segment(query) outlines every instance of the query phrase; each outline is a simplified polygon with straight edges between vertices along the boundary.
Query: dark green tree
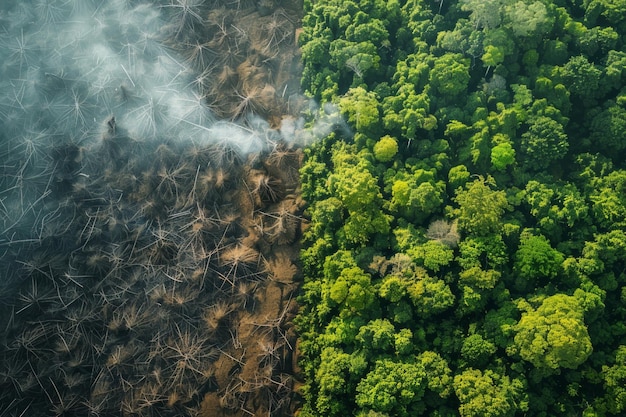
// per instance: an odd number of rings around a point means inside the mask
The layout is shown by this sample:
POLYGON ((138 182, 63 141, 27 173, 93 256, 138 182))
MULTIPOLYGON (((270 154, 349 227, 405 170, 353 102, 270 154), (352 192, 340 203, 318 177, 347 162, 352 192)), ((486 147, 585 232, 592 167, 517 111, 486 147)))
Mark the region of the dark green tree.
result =
POLYGON ((615 353, 615 362, 610 366, 605 364, 602 368, 602 374, 604 386, 606 390, 605 400, 607 404, 608 411, 613 414, 618 415, 626 410, 626 346, 620 345, 615 353))
POLYGON ((626 148, 626 109, 621 106, 614 105, 609 106, 595 116, 591 121, 591 136, 593 140, 593 146, 605 151, 607 155, 620 156, 619 152, 626 148))
POLYGON ((596 65, 588 60, 585 56, 580 55, 569 58, 571 59, 557 71, 557 75, 563 80, 563 84, 567 87, 570 92, 582 98, 593 98, 601 94, 600 83, 602 72, 596 65))
POLYGON ((568 138, 561 124, 552 118, 544 116, 532 117, 528 122, 528 130, 522 134, 521 146, 521 150, 526 159, 525 164, 527 168, 536 171, 548 168, 552 162, 560 160, 567 152, 569 148, 568 138))

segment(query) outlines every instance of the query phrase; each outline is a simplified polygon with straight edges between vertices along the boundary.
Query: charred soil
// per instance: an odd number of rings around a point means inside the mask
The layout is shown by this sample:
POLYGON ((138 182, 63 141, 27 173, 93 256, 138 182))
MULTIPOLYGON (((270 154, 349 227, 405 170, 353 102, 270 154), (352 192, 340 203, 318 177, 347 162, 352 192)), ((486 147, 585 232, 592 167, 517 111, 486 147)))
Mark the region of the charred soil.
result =
POLYGON ((296 116, 299 110, 298 52, 295 37, 302 8, 282 2, 258 4, 231 1, 203 11, 202 23, 191 32, 175 31, 170 44, 196 69, 198 90, 218 116, 244 125, 257 116, 270 122, 265 134, 267 146, 262 152, 243 154, 229 144, 135 140, 109 120, 98 146, 63 145, 51 153, 50 191, 62 202, 54 212, 36 220, 38 239, 4 245, 5 254, 15 261, 11 276, 16 296, 5 295, 0 306, 2 334, 0 353, 0 404, 7 415, 107 415, 292 416, 299 405, 297 392, 296 335, 292 321, 298 309, 295 298, 300 278, 298 260, 303 202, 300 196, 298 171, 302 160, 302 149, 282 139, 277 130, 284 118, 296 116))

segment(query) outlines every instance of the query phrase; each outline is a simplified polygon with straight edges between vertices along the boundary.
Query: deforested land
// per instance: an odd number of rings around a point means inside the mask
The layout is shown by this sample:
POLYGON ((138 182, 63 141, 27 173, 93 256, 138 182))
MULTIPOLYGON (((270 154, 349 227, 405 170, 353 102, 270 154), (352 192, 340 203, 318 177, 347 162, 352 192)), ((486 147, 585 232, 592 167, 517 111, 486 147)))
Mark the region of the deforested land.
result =
POLYGON ((299 181, 303 139, 300 112, 304 104, 299 85, 300 64, 296 38, 302 11, 297 4, 278 2, 124 1, 81 1, 6 1, 0 7, 2 54, 0 136, 0 414, 10 416, 201 416, 292 415, 299 406, 295 329, 292 321, 298 310, 295 292, 301 279, 298 264, 303 209, 299 181))

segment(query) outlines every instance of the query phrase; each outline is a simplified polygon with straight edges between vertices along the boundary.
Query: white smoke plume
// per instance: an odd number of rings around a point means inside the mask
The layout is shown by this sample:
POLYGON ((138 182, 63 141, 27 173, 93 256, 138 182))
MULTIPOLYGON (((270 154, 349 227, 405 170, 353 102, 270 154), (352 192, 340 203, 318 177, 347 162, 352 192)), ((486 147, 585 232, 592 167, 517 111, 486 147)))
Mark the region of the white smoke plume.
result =
MULTIPOLYGON (((192 73, 191 68, 163 43, 177 24, 170 21, 186 11, 163 6, 125 0, 97 1, 90 0, 72 1, 37 0, 32 2, 4 2, 0 10, 2 22, 3 65, 1 71, 3 99, 2 128, 4 136, 27 131, 41 132, 48 136, 90 145, 98 140, 100 127, 108 117, 116 117, 117 124, 136 140, 149 140, 157 137, 182 138, 191 136, 189 124, 181 124, 182 119, 197 123, 210 123, 212 114, 189 85, 192 73)), ((193 13, 194 8, 188 4, 188 13, 193 13)))
POLYGON ((34 220, 35 207, 45 202, 51 188, 51 155, 54 149, 69 145, 91 151, 103 148, 109 157, 119 159, 124 152, 145 151, 147 158, 159 143, 208 145, 214 143, 225 144, 243 154, 262 151, 279 140, 306 142, 312 140, 295 131, 303 126, 301 119, 279 130, 271 130, 268 123, 254 117, 245 117, 245 125, 217 119, 194 83, 197 56, 179 57, 175 44, 190 41, 208 13, 205 2, 194 0, 169 0, 150 2, 134 0, 5 0, 0 5, 0 157, 2 161, 0 242, 10 240, 11 231, 16 225, 34 220), (126 146, 127 142, 143 144, 141 148, 126 146), (113 136, 124 136, 124 140, 111 140, 113 136))

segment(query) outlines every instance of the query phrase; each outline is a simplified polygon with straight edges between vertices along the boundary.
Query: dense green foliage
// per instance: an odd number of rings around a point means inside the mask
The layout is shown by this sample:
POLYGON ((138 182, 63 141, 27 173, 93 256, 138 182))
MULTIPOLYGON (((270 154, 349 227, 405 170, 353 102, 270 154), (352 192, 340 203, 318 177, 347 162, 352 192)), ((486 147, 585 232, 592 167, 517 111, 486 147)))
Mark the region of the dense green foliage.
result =
POLYGON ((300 38, 304 63, 303 85, 311 98, 335 104, 353 131, 336 130, 307 151, 302 187, 312 225, 306 230, 302 258, 305 276, 299 320, 303 369, 308 379, 302 416, 485 416, 622 415, 626 409, 626 162, 626 2, 622 0, 563 1, 531 0, 322 0, 305 2, 304 30, 300 38))

